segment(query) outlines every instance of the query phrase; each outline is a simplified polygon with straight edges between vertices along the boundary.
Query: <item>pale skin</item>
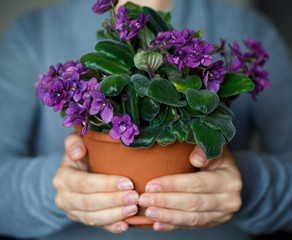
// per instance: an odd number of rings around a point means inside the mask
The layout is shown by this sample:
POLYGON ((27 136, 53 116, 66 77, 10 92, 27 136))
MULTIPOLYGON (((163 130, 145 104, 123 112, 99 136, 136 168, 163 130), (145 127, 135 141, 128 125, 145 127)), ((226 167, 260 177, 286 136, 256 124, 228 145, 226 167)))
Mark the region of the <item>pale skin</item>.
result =
MULTIPOLYGON (((75 221, 102 228, 113 233, 122 233, 128 231, 129 227, 123 219, 136 214, 138 210, 137 205, 147 207, 146 216, 155 222, 152 228, 156 231, 169 231, 180 229, 209 228, 228 221, 241 206, 241 198, 242 180, 233 158, 227 147, 224 147, 222 155, 212 160, 207 160, 202 150, 196 145, 189 159, 192 165, 200 170, 194 173, 167 176, 151 180, 146 187, 145 193, 140 195, 136 192, 130 179, 122 176, 95 174, 88 172, 87 154, 85 145, 81 137, 76 134, 70 134, 65 141, 65 153, 62 163, 53 180, 53 184, 56 189, 56 196, 55 200, 58 207, 64 210, 68 217, 75 221)), ((135 0, 131 2, 142 5, 146 5, 158 10, 163 10, 171 7, 172 0, 151 0, 143 1, 135 0)), ((120 0, 118 4, 123 4, 127 1, 120 0)))

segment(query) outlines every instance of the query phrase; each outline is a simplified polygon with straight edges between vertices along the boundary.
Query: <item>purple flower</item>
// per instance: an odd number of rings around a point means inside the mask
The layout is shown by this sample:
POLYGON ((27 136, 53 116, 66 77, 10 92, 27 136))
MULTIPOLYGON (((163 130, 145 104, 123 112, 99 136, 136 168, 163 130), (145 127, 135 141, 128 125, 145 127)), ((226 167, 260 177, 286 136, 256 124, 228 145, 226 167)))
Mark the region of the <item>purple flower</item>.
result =
POLYGON ((231 63, 230 66, 230 72, 235 73, 241 72, 247 75, 248 75, 248 68, 246 63, 243 58, 241 49, 240 48, 237 42, 238 41, 234 41, 233 45, 232 47, 229 43, 229 46, 231 50, 231 55, 235 57, 231 63))
POLYGON ((117 21, 115 25, 115 29, 120 30, 120 40, 124 39, 126 36, 128 32, 128 28, 127 23, 130 19, 129 17, 125 6, 121 6, 120 8, 119 6, 117 17, 116 15, 117 21))
POLYGON ((66 116, 63 122, 63 126, 67 127, 71 127, 73 124, 79 126, 83 126, 83 127, 80 133, 78 134, 84 136, 88 131, 89 127, 88 118, 87 116, 77 116, 79 115, 68 116, 70 115, 66 116))
POLYGON ((131 122, 131 119, 129 115, 125 114, 122 118, 114 116, 112 119, 113 128, 110 130, 109 134, 111 138, 116 139, 121 139, 124 144, 128 146, 129 145, 134 141, 134 136, 139 134, 139 132, 138 128, 135 124, 131 122))
POLYGON ((186 61, 186 65, 192 68, 196 68, 197 67, 201 64, 204 66, 208 66, 211 65, 213 58, 213 57, 207 54, 211 53, 213 50, 213 46, 209 44, 205 41, 202 41, 198 38, 193 38, 191 44, 191 45, 184 47, 185 51, 189 53, 188 54, 186 61))
POLYGON ((256 96, 257 94, 270 86, 270 84, 268 80, 268 72, 264 71, 261 67, 262 66, 256 65, 258 66, 253 66, 251 69, 251 77, 253 81, 255 87, 253 91, 251 92, 250 92, 253 98, 256 99, 256 96))
POLYGON ((48 90, 48 96, 46 100, 46 104, 50 107, 54 107, 54 110, 55 112, 63 108, 64 104, 68 101, 66 100, 67 94, 64 88, 63 82, 61 79, 57 78, 54 83, 48 90))
POLYGON ((94 4, 93 8, 92 6, 92 11, 97 14, 101 14, 107 11, 118 3, 118 0, 98 0, 96 4, 94 4))
POLYGON ((186 62, 187 53, 180 48, 178 48, 173 55, 169 55, 167 58, 167 60, 169 63, 178 65, 178 71, 180 71, 184 66, 186 62))
POLYGON ((81 115, 86 115, 88 112, 90 105, 91 101, 89 99, 83 102, 85 103, 82 104, 73 102, 69 102, 69 106, 65 111, 68 116, 81 115))
POLYGON ((217 53, 223 51, 225 48, 226 40, 222 39, 221 37, 220 40, 220 44, 216 46, 217 48, 214 53, 217 53))
POLYGON ((150 17, 150 15, 149 14, 146 18, 144 12, 141 12, 137 19, 135 20, 130 21, 129 27, 130 29, 130 33, 124 38, 127 40, 129 40, 137 35, 140 30, 141 29, 143 28, 149 19, 150 17))
POLYGON ((203 81, 206 88, 207 89, 212 91, 216 93, 219 91, 220 85, 223 82, 225 74, 227 73, 227 69, 228 68, 224 67, 224 61, 221 60, 216 62, 202 72, 204 77, 203 81))
POLYGON ((77 62, 71 61, 66 62, 64 65, 59 65, 59 67, 58 74, 65 80, 74 80, 78 81, 81 75, 85 75, 89 70, 89 68, 85 69, 83 64, 79 63, 79 60, 75 61, 77 62))
POLYGON ((172 47, 172 46, 181 47, 182 47, 191 42, 193 36, 195 32, 185 28, 184 30, 180 32, 176 30, 174 30, 167 32, 159 32, 155 39, 150 43, 149 49, 154 50, 157 44, 160 48, 164 49, 168 49, 172 47))
POLYGON ((252 58, 255 59, 255 64, 263 66, 265 62, 267 62, 269 58, 269 57, 266 50, 262 47, 262 43, 260 41, 256 41, 252 38, 249 38, 248 40, 244 42, 247 48, 248 48, 252 51, 249 53, 245 53, 243 56, 244 59, 248 59, 252 58))
POLYGON ((77 81, 75 80, 73 81, 68 80, 64 82, 65 87, 66 85, 65 89, 68 89, 67 95, 68 93, 68 99, 71 99, 73 96, 74 101, 79 102, 81 99, 83 93, 87 88, 87 82, 83 81, 77 81))
POLYGON ((92 93, 93 100, 91 106, 90 111, 90 115, 95 115, 100 112, 100 115, 102 119, 105 123, 109 123, 111 120, 113 116, 113 108, 109 101, 106 98, 102 93, 96 90, 95 89, 92 93))
POLYGON ((94 90, 98 90, 99 88, 100 83, 99 81, 98 83, 96 78, 91 78, 87 83, 87 89, 83 92, 82 99, 87 99, 91 97, 92 93, 94 90))
POLYGON ((180 47, 182 47, 186 45, 186 44, 191 42, 193 38, 195 32, 187 28, 184 29, 184 30, 180 32, 176 30, 175 29, 171 31, 171 37, 169 41, 169 44, 173 46, 180 47))

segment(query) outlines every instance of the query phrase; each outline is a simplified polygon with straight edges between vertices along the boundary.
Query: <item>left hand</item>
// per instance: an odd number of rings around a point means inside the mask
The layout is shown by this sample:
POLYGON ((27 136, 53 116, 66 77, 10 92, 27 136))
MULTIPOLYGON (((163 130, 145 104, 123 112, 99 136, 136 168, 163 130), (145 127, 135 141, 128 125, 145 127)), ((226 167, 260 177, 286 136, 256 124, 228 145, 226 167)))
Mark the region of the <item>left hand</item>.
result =
POLYGON ((139 204, 143 207, 148 207, 145 213, 148 218, 155 221, 153 228, 156 231, 170 231, 178 229, 209 228, 230 220, 233 215, 241 206, 241 195, 242 183, 241 176, 236 166, 231 154, 226 146, 224 146, 223 153, 215 159, 211 160, 207 160, 203 151, 197 145, 190 156, 190 162, 194 167, 201 168, 198 172, 186 174, 170 175, 151 180, 146 187, 146 192, 141 195, 139 204))

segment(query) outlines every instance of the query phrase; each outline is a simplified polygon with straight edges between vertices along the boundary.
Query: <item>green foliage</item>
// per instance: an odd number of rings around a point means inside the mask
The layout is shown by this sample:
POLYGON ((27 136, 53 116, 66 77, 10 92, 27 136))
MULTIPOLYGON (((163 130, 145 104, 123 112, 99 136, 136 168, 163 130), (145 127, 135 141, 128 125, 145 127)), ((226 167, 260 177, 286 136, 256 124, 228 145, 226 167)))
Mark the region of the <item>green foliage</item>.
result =
POLYGON ((171 133, 169 128, 164 128, 157 137, 156 140, 160 145, 164 146, 174 143, 176 141, 176 137, 173 135, 171 133))
POLYGON ((136 90, 140 97, 143 97, 147 95, 147 92, 150 81, 148 78, 143 75, 139 74, 136 74, 131 77, 131 80, 136 90))
POLYGON ((107 77, 101 82, 99 90, 106 96, 116 96, 120 94, 125 86, 130 83, 130 77, 127 75, 122 74, 120 75, 111 75, 107 77))
POLYGON ((148 97, 143 97, 145 98, 141 98, 139 102, 139 106, 140 114, 141 118, 148 121, 152 121, 159 112, 161 106, 152 99, 148 97))
POLYGON ((227 73, 222 84, 220 85, 220 89, 218 93, 219 97, 221 98, 233 96, 239 94, 243 92, 248 92, 253 90, 254 89, 254 85, 252 81, 245 75, 241 74, 227 73))
POLYGON ((125 101, 125 106, 126 112, 130 115, 132 122, 136 124, 139 128, 140 124, 139 115, 139 96, 134 87, 130 84, 126 86, 125 93, 126 98, 127 96, 127 101, 125 101))
POLYGON ((197 75, 191 75, 186 78, 183 78, 175 76, 169 77, 169 79, 176 88, 179 91, 184 92, 191 88, 194 89, 199 89, 202 87, 202 83, 201 78, 197 75))
POLYGON ((165 79, 152 79, 152 80, 149 85, 147 93, 148 96, 153 99, 160 103, 162 103, 170 106, 179 107, 183 107, 187 105, 188 104, 184 101, 180 101, 181 97, 180 93, 177 91, 171 82, 165 79))
POLYGON ((144 50, 146 51, 141 51, 137 53, 134 57, 134 63, 137 69, 142 70, 148 72, 151 77, 154 77, 155 71, 160 67, 163 62, 163 58, 162 54, 158 53, 159 52, 154 52, 150 50, 144 50))

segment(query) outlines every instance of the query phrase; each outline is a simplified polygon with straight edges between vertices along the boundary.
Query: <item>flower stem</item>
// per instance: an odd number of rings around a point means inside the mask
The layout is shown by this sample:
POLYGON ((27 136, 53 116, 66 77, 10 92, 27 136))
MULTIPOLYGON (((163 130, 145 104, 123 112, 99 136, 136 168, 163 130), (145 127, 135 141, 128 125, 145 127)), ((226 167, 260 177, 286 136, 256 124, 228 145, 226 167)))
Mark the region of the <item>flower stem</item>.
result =
POLYGON ((89 123, 95 126, 99 126, 97 127, 105 125, 105 123, 102 123, 98 124, 91 121, 89 121, 89 123))
POLYGON ((135 49, 132 44, 130 40, 128 40, 126 41, 131 50, 135 53, 135 49))
POLYGON ((97 120, 103 123, 103 120, 98 117, 95 115, 93 115, 97 120))

